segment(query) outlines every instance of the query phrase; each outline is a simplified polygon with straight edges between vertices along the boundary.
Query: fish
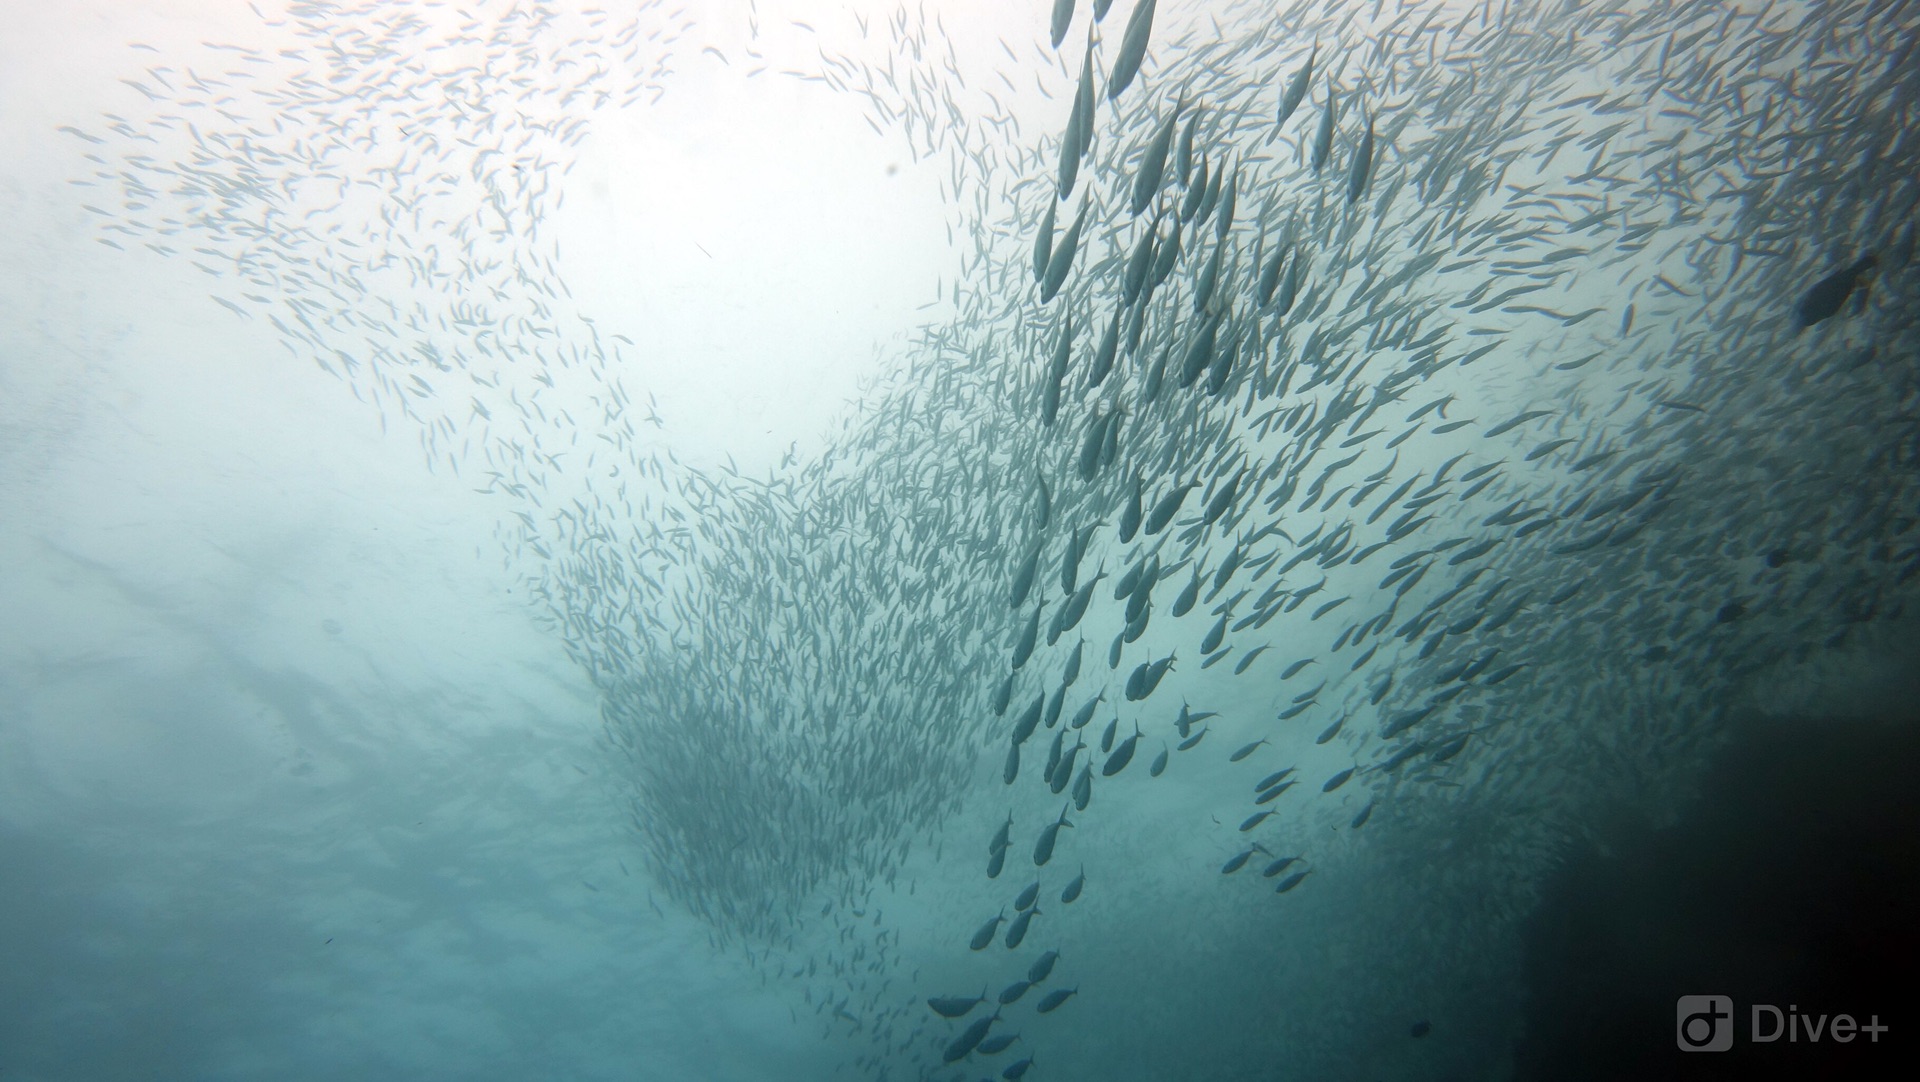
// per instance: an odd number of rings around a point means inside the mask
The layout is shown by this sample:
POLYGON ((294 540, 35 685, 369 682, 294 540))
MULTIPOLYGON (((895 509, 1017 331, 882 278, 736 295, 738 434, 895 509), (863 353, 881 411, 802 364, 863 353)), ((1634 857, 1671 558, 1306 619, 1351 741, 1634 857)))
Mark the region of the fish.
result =
POLYGON ((1059 830, 1064 827, 1070 828, 1074 825, 1066 819, 1066 807, 1064 807, 1060 817, 1053 823, 1044 828, 1037 840, 1033 855, 1033 861, 1036 866, 1044 866, 1051 860, 1055 847, 1059 830))
POLYGON ((1035 880, 1027 888, 1023 888, 1015 902, 1016 911, 1023 911, 1031 907, 1037 898, 1040 886, 1039 881, 1035 880))
POLYGON ((1004 942, 1007 949, 1015 949, 1019 947, 1028 933, 1032 920, 1042 912, 1035 907, 1020 911, 1009 925, 1004 942))
POLYGON ((1288 83, 1281 96, 1278 108, 1277 127, 1283 127, 1305 98, 1310 84, 1318 46, 1315 42, 1306 61, 1288 83))
POLYGON ((1374 133, 1374 120, 1369 116, 1366 127, 1349 169, 1347 188, 1347 201, 1349 205, 1357 201, 1366 189, 1373 163, 1374 133))
POLYGON ((1037 1013, 1044 1014, 1051 1013, 1077 992, 1077 986, 1073 988, 1055 990, 1042 999, 1037 1007, 1037 1013))
POLYGON ((1086 222, 1091 200, 1090 195, 1083 195, 1080 207, 1072 224, 1053 247, 1046 270, 1040 284, 1040 299, 1043 304, 1051 302, 1057 295, 1069 274, 1079 245, 1079 239, 1086 222))
POLYGON ((1532 420, 1549 415, 1553 411, 1547 410, 1528 410, 1518 415, 1489 429, 1483 434, 1484 438, 1494 438, 1532 420))
POLYGON ((992 942, 998 930, 999 925, 1006 920, 1003 909, 997 916, 980 927, 972 937, 970 941, 970 949, 976 951, 982 950, 992 942))
POLYGON ((1254 786, 1256 793, 1269 789, 1283 781, 1294 772, 1295 767, 1287 767, 1264 778, 1254 786))
MULTIPOLYGON (((1048 427, 1056 423, 1061 385, 1070 364, 1072 340, 1072 320, 1070 316, 1063 321, 1062 329, 1047 376, 1043 382, 1042 419, 1048 427)), ((1043 480, 1040 489, 1041 495, 1039 516, 1043 530, 1050 515, 1050 500, 1043 480)))
POLYGON ((1335 127, 1336 115, 1336 101, 1330 84, 1326 101, 1311 149, 1309 164, 1312 171, 1317 174, 1325 164, 1330 154, 1335 127))
POLYGON ((1080 873, 1063 888, 1061 895, 1061 902, 1068 905, 1078 899, 1084 889, 1085 879, 1084 868, 1080 873))
POLYGON ((1134 734, 1123 741, 1109 756, 1102 768, 1102 777, 1112 777, 1123 771, 1132 759, 1138 742, 1142 735, 1136 723, 1134 734))
POLYGON ((1027 978, 1030 984, 1039 984, 1045 981, 1050 975, 1059 957, 1058 951, 1049 950, 1034 961, 1029 967, 1027 978))
POLYGON ((1254 853, 1265 851, 1257 844, 1230 858, 1221 866, 1221 875, 1230 875, 1235 873, 1245 866, 1254 853))
POLYGON ((1033 253, 1035 283, 1044 283, 1050 262, 1053 244, 1053 234, 1056 227, 1056 203, 1049 199, 1042 221, 1036 232, 1033 253))
POLYGON ((1051 46, 1057 50, 1061 45, 1071 24, 1076 0, 1054 0, 1050 23, 1051 46))
POLYGON ((1793 313, 1796 329, 1805 329, 1824 321, 1839 313, 1867 273, 1878 265, 1876 253, 1868 252, 1851 264, 1830 273, 1808 288, 1796 305, 1793 313))
POLYGON ((1010 844, 1010 834, 1013 820, 1010 814, 997 831, 989 846, 989 853, 1003 852, 1010 844))
POLYGON ((992 1024, 1000 1019, 999 1011, 997 1009, 994 1014, 977 1020, 945 1047, 942 1055, 944 1063, 958 1062, 972 1052, 983 1040, 992 1024))
POLYGON ((984 989, 980 996, 972 997, 932 997, 927 1000, 928 1006, 936 1013, 946 1018, 953 1019, 964 1017, 987 998, 984 989))
POLYGON ((1269 648, 1271 644, 1265 643, 1244 654, 1236 665, 1234 671, 1235 676, 1242 675, 1261 654, 1269 648))
POLYGON ((1017 721, 1012 732, 1012 743, 1017 747, 1032 735, 1039 725, 1043 709, 1047 701, 1046 693, 1036 693, 1033 704, 1023 712, 1017 721))
POLYGON ((1157 687, 1166 672, 1170 670, 1176 659, 1175 654, 1152 662, 1143 662, 1131 673, 1125 691, 1127 701, 1140 701, 1150 696, 1157 687))
POLYGON ((1139 71, 1150 39, 1156 0, 1138 0, 1126 25, 1110 74, 1107 91, 1108 100, 1116 100, 1125 91, 1139 71))
POLYGON ((1142 522, 1142 505, 1143 483, 1140 475, 1137 470, 1133 476, 1128 498, 1119 523, 1119 540, 1123 544, 1131 541, 1142 522))
MULTIPOLYGON (((1024 980, 1019 980, 1006 986, 997 996, 998 1003, 1002 1006, 1008 1006, 1018 1001, 1031 988, 1031 982, 1024 980)), ((980 1049, 983 1053, 991 1054, 984 1046, 984 1041, 980 1049)))
POLYGON ((1264 738, 1245 745, 1231 754, 1229 761, 1236 763, 1242 761, 1252 755, 1255 750, 1269 742, 1264 738))
MULTIPOLYGON (((1175 128, 1184 104, 1182 99, 1170 110, 1146 148, 1141 162, 1136 171, 1129 209, 1130 215, 1137 217, 1150 206, 1160 190, 1175 128)), ((1140 253, 1151 249, 1145 242, 1153 235, 1151 230, 1142 234, 1142 247, 1137 250, 1133 258, 1144 262, 1145 256, 1140 253)), ((1131 282, 1135 276, 1131 259, 1127 278, 1131 282)), ((1144 281, 1145 268, 1142 264, 1138 276, 1144 281)), ((1129 286, 1130 292, 1137 293, 1137 287, 1129 286)))
POLYGON ((1277 858, 1262 870, 1262 877, 1271 879, 1285 871, 1298 861, 1299 857, 1296 855, 1277 858))
POLYGON ((1033 654, 1037 639, 1040 614, 1045 605, 1037 605, 1024 629, 1016 639, 1012 650, 1011 661, 1011 668, 1018 671, 1033 654))
POLYGON ((1281 271, 1289 251, 1287 245, 1277 245, 1273 253, 1261 271, 1256 284, 1256 295, 1259 307, 1266 308, 1270 306, 1279 283, 1281 271))

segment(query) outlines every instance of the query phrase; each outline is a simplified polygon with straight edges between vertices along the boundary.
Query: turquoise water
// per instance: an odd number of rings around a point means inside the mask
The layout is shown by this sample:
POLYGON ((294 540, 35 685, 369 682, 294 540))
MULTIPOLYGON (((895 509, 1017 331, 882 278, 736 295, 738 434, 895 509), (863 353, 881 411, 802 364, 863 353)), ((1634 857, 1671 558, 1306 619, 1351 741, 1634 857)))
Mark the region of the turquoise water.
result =
MULTIPOLYGON (((1916 542, 1914 20, 1903 4, 1006 4, 959 8, 264 4, 19 12, 5 55, 5 273, 0 310, 0 582, 0 1069, 8 1078, 1562 1078, 1768 1070, 1763 1042, 1714 1061, 1669 1044, 1673 997, 1698 992, 1911 1019, 1888 975, 1913 954, 1882 902, 1910 897, 1912 806, 1883 770, 1907 756, 1916 542), (1726 874, 1741 905, 1681 905, 1696 870, 1674 838, 1766 864, 1807 890, 1726 874), (1807 904, 1877 948, 1768 939, 1807 904), (1783 825, 1757 810, 1819 792, 1783 825)), ((1899 1044, 1796 1047, 1794 1070, 1875 1071, 1899 1044)))

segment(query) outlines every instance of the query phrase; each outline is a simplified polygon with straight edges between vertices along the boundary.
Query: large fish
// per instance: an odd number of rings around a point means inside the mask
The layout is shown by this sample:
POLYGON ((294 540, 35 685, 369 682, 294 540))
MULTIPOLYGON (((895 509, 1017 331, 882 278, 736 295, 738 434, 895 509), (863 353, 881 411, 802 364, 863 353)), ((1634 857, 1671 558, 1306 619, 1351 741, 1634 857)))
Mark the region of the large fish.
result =
POLYGON ((1111 70, 1107 94, 1111 101, 1125 91, 1139 71, 1151 34, 1156 0, 1138 0, 1129 19, 1111 70))
POLYGON ((1874 253, 1869 252, 1851 264, 1829 274, 1810 287, 1795 307, 1794 315, 1797 328, 1809 327, 1838 314, 1866 274, 1877 265, 1878 259, 1874 253))
POLYGON ((1315 60, 1317 56, 1317 41, 1313 46, 1305 63, 1289 82, 1281 97, 1278 110, 1277 126, 1284 127, 1286 122, 1305 98, 1309 88, 1315 60))

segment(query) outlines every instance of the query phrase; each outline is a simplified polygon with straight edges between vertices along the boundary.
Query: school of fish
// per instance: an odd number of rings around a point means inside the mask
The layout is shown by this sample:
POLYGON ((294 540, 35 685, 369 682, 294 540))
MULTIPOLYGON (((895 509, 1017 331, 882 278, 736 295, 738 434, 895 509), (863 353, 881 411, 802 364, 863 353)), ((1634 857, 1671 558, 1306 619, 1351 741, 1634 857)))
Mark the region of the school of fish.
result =
MULTIPOLYGON (((826 83, 919 155, 945 161, 961 266, 952 313, 891 362, 823 455, 758 476, 685 464, 655 436, 622 361, 645 350, 576 309, 543 222, 558 210, 569 165, 600 112, 647 109, 701 44, 698 14, 497 0, 463 13, 387 1, 297 4, 264 20, 286 49, 207 44, 200 60, 141 55, 137 105, 70 129, 92 168, 75 182, 110 246, 143 246, 205 272, 219 305, 271 324, 288 349, 415 434, 428 461, 501 500, 503 547, 600 693, 607 741, 653 881, 771 979, 791 983, 860 1078, 1091 1077, 1083 1033, 1120 1008, 1085 967, 1084 913, 1136 872, 1106 824, 1170 821, 1221 912, 1256 923, 1310 913, 1362 856, 1517 920, 1534 874, 1488 875, 1551 848, 1609 800, 1662 804, 1723 734, 1731 688, 1846 647, 1901 611, 1920 566, 1920 399, 1914 234, 1920 184, 1920 20, 1907 2, 1229 3, 1035 1, 1034 37, 963 62, 924 5, 856 25, 770 76, 826 83), (928 861, 963 871, 988 903, 952 922, 949 973, 992 974, 981 993, 924 981, 896 923, 928 861), (1034 134, 1006 104, 1032 86, 1051 126, 1034 134)), ((1339 1063, 1333 1052, 1292 1035, 1285 1055, 1301 1075, 1339 1063)))

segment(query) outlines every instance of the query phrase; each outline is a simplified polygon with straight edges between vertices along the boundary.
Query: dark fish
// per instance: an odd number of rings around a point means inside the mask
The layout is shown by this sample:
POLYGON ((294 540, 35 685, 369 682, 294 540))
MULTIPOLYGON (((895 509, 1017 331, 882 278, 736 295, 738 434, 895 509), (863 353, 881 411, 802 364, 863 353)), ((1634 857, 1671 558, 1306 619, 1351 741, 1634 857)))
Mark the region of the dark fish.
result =
POLYGON ((1297 780, 1288 780, 1258 795, 1254 803, 1257 806, 1269 803, 1277 799, 1296 784, 1297 780))
POLYGON ((1076 988, 1055 990, 1042 999, 1037 1008, 1037 1012, 1042 1014, 1049 1013, 1058 1007, 1077 992, 1076 988))
POLYGON ((1270 304, 1279 282, 1280 273, 1288 252, 1286 245, 1278 245, 1269 261, 1262 270, 1257 282, 1257 299, 1260 307, 1265 308, 1270 304))
POLYGON ((1230 757, 1230 762, 1236 763, 1245 759, 1261 746, 1269 741, 1264 738, 1246 745, 1234 752, 1230 757))
POLYGON ((1289 892, 1300 884, 1310 873, 1311 869, 1294 873, 1279 883, 1275 889, 1275 894, 1283 894, 1289 892))
POLYGON ((1075 5, 1074 0, 1054 0, 1050 24, 1051 44, 1056 50, 1060 47, 1070 26, 1075 5))
POLYGON ((1287 767, 1268 776, 1256 784, 1254 788, 1256 793, 1263 791, 1279 784, 1294 772, 1295 767, 1287 767))
POLYGON ((1016 572, 1011 595, 1011 607, 1018 608, 1024 603, 1036 578, 1037 562, 1041 546, 1035 545, 1016 572))
POLYGON ((1107 94, 1110 100, 1116 99, 1130 84, 1142 63, 1151 33, 1151 26, 1155 11, 1155 0, 1139 0, 1132 12, 1112 68, 1107 94))
MULTIPOLYGON (((1178 116, 1185 103, 1179 102, 1167 116, 1149 144, 1135 178, 1129 212, 1136 217, 1150 205, 1160 189, 1164 176, 1166 162, 1178 116)), ((1132 275, 1130 260, 1129 280, 1132 275)), ((1143 236, 1143 242, 1150 233, 1143 236)))
MULTIPOLYGON (((1043 866, 1051 860, 1056 843, 1059 830, 1063 827, 1070 827, 1074 825, 1066 819, 1066 806, 1063 810, 1056 822, 1045 827, 1037 840, 1033 855, 1034 865, 1043 866)), ((992 935, 989 931, 989 942, 992 935)))
POLYGON ((1016 899, 1016 911, 1023 911, 1032 906, 1037 898, 1040 885, 1036 879, 1028 887, 1023 889, 1016 899))
POLYGON ((1363 194, 1367 185, 1372 166, 1374 143, 1374 123, 1369 115, 1366 129, 1351 165, 1348 177, 1348 203, 1352 204, 1363 194))
MULTIPOLYGON (((1254 853, 1262 850, 1260 846, 1256 845, 1230 859, 1221 867, 1221 874, 1226 875, 1232 874, 1243 868, 1254 853)), ((972 1002, 978 1003, 978 999, 972 1002)))
POLYGON ((1148 536, 1156 535, 1169 523, 1178 512, 1186 497, 1193 489, 1199 487, 1200 483, 1198 480, 1177 485, 1157 501, 1147 519, 1145 529, 1148 536))
POLYGON ((1329 85, 1326 104, 1312 145, 1309 164, 1313 172, 1318 173, 1325 164, 1330 152, 1336 121, 1336 101, 1331 87, 1329 85))
POLYGON ((1348 768, 1331 777, 1323 786, 1323 793, 1329 793, 1339 788, 1347 782, 1355 772, 1355 768, 1348 768))
POLYGON ((1005 939, 1005 944, 1008 949, 1015 949, 1023 942, 1033 918, 1042 912, 1035 907, 1021 911, 1010 924, 1005 939))
POLYGON ((1069 904, 1076 900, 1083 891, 1085 879, 1084 870, 1063 889, 1061 896, 1062 903, 1069 904))
POLYGON ((1049 198, 1048 205, 1034 243, 1034 265, 1036 282, 1044 282, 1050 259, 1056 222, 1056 202, 1049 198))
MULTIPOLYGON (((1005 987, 998 995, 997 1000, 1001 1006, 1010 1005, 1018 1001, 1031 988, 1031 981, 1019 980, 1005 987)), ((983 1043, 980 1050, 984 1053, 988 1052, 983 1043)))
POLYGON ((978 929, 970 941, 970 949, 977 951, 982 950, 991 943, 999 926, 1005 919, 1003 909, 1001 913, 978 929))
POLYGON ((1411 1037, 1418 1039, 1427 1035, 1431 1030, 1431 1024, 1424 1019, 1413 1024, 1410 1030, 1411 1037))
POLYGON ((954 997, 933 997, 928 999, 928 1005, 936 1013, 949 1019, 963 1017, 986 999, 985 991, 980 995, 972 998, 954 997))
POLYGON ((1037 693, 1033 705, 1026 710, 1017 721, 1012 734, 1012 741, 1016 747, 1029 738, 1038 726, 1047 697, 1044 693, 1037 693))
POLYGON ((1279 104, 1277 124, 1282 127, 1304 99, 1308 91, 1315 61, 1317 57, 1317 41, 1311 49, 1309 57, 1305 64, 1290 81, 1284 91, 1279 104))
POLYGON ((1081 207, 1073 223, 1062 237, 1051 253, 1046 271, 1041 282, 1041 302, 1045 304, 1051 301, 1064 283, 1070 271, 1077 249, 1081 232, 1085 224, 1090 200, 1089 196, 1083 195, 1081 207))
POLYGON ((1865 274, 1878 264, 1876 254, 1869 252, 1851 265, 1831 273, 1813 285, 1803 296, 1795 309, 1795 321, 1798 328, 1809 327, 1838 314, 1865 274))
POLYGON ((1014 644, 1011 663, 1014 670, 1020 669, 1031 656, 1037 639, 1039 615, 1044 606, 1037 606, 1032 616, 1014 644))
POLYGON ((1049 950, 1033 962, 1028 971, 1028 981, 1032 984, 1037 984, 1046 980, 1050 974, 1059 956, 1057 951, 1049 950))
POLYGON ((1140 476, 1137 472, 1134 476, 1127 504, 1123 511, 1119 526, 1119 539, 1123 544, 1131 541, 1143 520, 1142 504, 1143 486, 1140 476))
POLYGON ((1131 761, 1141 734, 1136 723, 1135 733, 1122 742, 1108 758, 1102 769, 1102 777, 1111 777, 1122 771, 1131 761))
POLYGON ((948 1063, 956 1062, 965 1057, 975 1049, 985 1037, 990 1026, 1000 1018, 997 1010, 993 1015, 977 1020, 965 1031, 947 1046, 943 1054, 943 1060, 948 1063))
POLYGON ((1264 878, 1272 878, 1282 873, 1299 859, 1297 855, 1278 858, 1261 871, 1264 878))

